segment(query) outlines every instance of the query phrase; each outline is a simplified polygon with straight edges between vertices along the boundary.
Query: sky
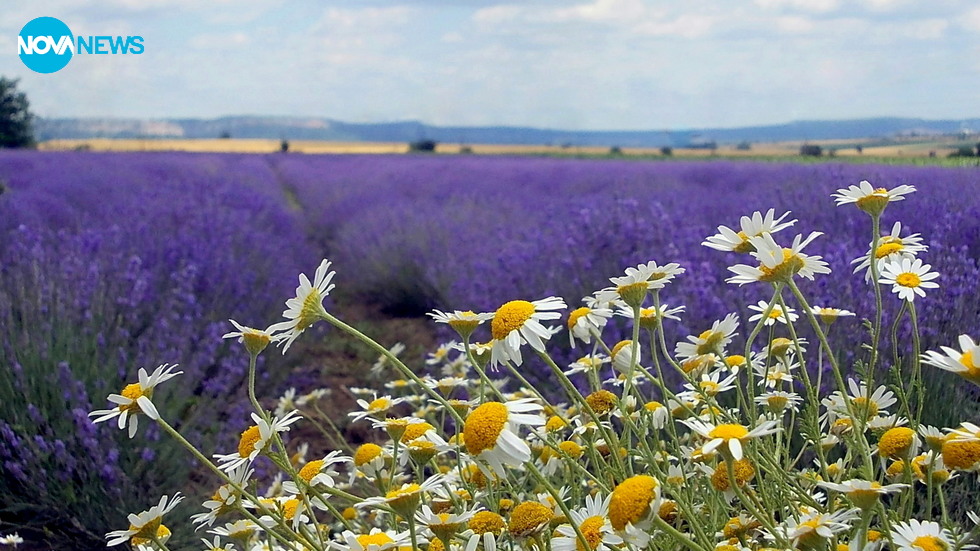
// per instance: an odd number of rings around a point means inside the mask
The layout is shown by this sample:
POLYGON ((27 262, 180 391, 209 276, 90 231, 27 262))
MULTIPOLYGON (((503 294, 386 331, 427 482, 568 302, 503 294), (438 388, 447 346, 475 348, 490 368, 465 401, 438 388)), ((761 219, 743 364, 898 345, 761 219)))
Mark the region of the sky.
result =
POLYGON ((895 116, 953 120, 980 117, 980 6, 972 0, 547 0, 504 1, 450 0, 5 0, 0 15, 0 75, 19 78, 36 114, 45 117, 205 118, 233 115, 275 115, 324 117, 349 122, 419 121, 442 126, 510 125, 577 130, 623 130, 734 127, 795 121, 895 116), (45 75, 32 72, 17 57, 17 35, 27 22, 38 16, 57 17, 77 35, 140 35, 146 51, 140 55, 76 55, 64 70, 45 75))

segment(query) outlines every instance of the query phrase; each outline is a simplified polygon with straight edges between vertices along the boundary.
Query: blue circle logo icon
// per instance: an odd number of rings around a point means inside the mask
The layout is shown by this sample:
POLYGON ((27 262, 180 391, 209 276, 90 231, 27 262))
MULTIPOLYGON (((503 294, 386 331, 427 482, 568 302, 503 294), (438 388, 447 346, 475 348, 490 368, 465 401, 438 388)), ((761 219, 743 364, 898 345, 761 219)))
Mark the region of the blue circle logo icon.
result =
POLYGON ((55 72, 65 67, 71 59, 74 53, 74 37, 68 26, 58 19, 51 17, 39 17, 30 21, 23 27, 18 36, 18 53, 20 58, 27 67, 36 72, 46 74, 55 72))

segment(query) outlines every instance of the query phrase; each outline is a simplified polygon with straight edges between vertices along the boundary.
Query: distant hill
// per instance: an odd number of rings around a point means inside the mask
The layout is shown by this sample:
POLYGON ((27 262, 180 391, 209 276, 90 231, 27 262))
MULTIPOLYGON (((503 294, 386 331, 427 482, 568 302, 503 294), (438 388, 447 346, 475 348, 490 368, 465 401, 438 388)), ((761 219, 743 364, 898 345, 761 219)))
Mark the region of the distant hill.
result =
POLYGON ((36 124, 38 140, 102 138, 210 138, 222 137, 360 142, 405 142, 428 139, 443 143, 596 146, 647 147, 682 147, 715 143, 763 142, 876 138, 917 135, 955 134, 980 130, 980 119, 932 120, 909 118, 877 118, 835 121, 796 121, 784 124, 735 128, 711 128, 675 130, 614 131, 579 131, 501 126, 479 127, 450 127, 434 126, 415 121, 361 124, 311 117, 232 116, 213 119, 164 119, 160 120, 80 118, 76 119, 40 119, 36 124))

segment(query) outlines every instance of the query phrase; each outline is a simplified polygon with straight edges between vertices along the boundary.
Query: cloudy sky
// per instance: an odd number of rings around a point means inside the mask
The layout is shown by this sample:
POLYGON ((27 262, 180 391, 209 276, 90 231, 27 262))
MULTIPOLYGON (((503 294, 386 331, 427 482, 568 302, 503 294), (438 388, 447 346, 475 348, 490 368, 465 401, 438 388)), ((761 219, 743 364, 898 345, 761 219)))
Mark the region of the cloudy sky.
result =
POLYGON ((518 1, 434 0, 5 0, 0 16, 0 74, 19 78, 37 113, 47 117, 212 117, 244 114, 322 116, 353 122, 416 120, 439 125, 519 125, 573 129, 675 129, 780 123, 794 120, 900 116, 953 119, 980 117, 980 7, 972 0, 533 0, 518 1), (49 75, 33 74, 17 57, 16 37, 23 24, 39 15, 61 18, 76 35, 143 35, 147 51, 142 55, 76 55, 65 69, 49 75))

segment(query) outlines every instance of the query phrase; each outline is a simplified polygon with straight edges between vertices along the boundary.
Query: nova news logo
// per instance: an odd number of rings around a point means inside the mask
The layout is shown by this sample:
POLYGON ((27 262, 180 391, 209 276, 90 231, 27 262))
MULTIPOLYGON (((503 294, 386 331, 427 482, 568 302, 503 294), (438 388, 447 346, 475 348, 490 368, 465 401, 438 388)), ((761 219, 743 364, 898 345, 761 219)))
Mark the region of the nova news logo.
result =
POLYGON ((27 67, 36 72, 46 74, 58 71, 65 67, 75 54, 92 54, 97 55, 120 54, 142 54, 144 50, 143 36, 112 36, 108 35, 74 36, 69 27, 59 19, 51 17, 39 17, 27 23, 20 32, 17 40, 19 57, 27 67))

